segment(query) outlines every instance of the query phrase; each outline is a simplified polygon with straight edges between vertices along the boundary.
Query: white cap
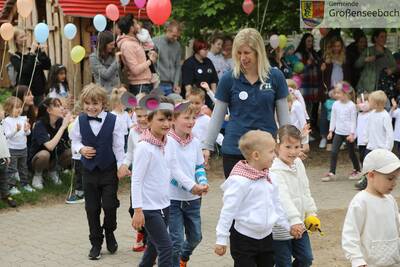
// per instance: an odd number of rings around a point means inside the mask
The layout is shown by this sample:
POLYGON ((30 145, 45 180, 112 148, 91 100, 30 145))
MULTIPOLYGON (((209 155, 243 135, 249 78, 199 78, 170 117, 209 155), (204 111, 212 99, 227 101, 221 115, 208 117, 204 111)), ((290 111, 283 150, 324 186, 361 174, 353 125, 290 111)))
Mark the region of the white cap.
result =
POLYGON ((376 149, 368 153, 368 154, 365 158, 363 164, 363 168, 362 173, 365 174, 369 172, 374 171, 384 174, 389 174, 395 171, 400 168, 400 161, 398 157, 393 153, 387 150, 383 149, 376 149))

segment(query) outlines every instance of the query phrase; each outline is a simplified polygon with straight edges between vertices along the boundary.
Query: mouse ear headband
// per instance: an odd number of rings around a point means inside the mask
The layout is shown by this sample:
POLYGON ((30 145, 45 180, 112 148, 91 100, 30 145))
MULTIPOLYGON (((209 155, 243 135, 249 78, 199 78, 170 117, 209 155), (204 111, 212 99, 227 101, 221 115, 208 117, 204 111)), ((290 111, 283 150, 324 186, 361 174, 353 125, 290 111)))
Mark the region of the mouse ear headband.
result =
POLYGON ((191 102, 190 101, 186 101, 186 102, 179 103, 175 105, 174 111, 177 112, 184 112, 188 109, 191 104, 191 102))
POLYGON ((167 110, 174 111, 174 105, 170 103, 161 103, 161 99, 160 97, 164 94, 158 89, 154 89, 147 95, 141 98, 139 102, 139 106, 149 112, 153 112, 159 110, 167 110))
POLYGON ((124 92, 121 97, 121 103, 126 107, 130 108, 134 108, 138 105, 138 101, 136 97, 132 93, 128 92, 124 92))
POLYGON ((338 82, 338 86, 343 92, 347 93, 347 94, 352 92, 353 90, 352 86, 349 84, 345 82, 340 82, 339 84, 338 82))

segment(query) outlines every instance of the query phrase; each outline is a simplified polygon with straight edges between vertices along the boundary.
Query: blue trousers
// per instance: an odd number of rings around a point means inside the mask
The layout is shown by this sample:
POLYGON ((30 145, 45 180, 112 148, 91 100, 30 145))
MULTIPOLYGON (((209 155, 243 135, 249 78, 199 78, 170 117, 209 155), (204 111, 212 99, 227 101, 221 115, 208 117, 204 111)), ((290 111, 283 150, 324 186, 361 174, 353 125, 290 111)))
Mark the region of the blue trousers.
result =
POLYGON ((161 82, 159 86, 159 88, 163 91, 165 96, 167 96, 172 93, 173 93, 173 85, 174 84, 170 83, 161 82))
POLYGON ((190 201, 183 201, 171 200, 170 213, 170 221, 169 225, 170 235, 173 246, 173 263, 172 267, 179 267, 180 258, 181 259, 187 262, 193 251, 202 240, 200 211, 201 203, 201 198, 190 201), (184 232, 186 236, 186 241, 184 238, 184 232))
POLYGON ((275 261, 276 267, 308 267, 312 265, 313 258, 311 245, 309 237, 307 232, 303 233, 303 234, 301 239, 283 240, 273 240, 273 245, 275 256, 275 261), (292 264, 292 254, 295 259, 292 264))

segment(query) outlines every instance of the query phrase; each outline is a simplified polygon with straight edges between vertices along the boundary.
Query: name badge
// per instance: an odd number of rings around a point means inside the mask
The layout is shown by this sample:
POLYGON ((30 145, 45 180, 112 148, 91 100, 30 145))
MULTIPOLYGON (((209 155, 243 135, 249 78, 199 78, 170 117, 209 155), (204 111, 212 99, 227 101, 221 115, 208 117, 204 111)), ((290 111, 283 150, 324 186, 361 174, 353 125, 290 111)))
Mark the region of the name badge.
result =
POLYGON ((260 86, 260 90, 263 91, 272 90, 272 86, 271 83, 262 83, 260 86))

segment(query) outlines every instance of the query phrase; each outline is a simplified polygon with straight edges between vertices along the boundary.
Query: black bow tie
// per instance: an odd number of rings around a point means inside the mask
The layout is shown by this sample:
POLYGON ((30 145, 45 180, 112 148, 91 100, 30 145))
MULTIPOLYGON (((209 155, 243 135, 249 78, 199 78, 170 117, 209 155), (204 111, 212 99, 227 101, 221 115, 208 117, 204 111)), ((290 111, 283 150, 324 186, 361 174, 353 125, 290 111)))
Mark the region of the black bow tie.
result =
POLYGON ((90 120, 94 120, 101 123, 102 122, 102 118, 96 117, 87 116, 87 118, 90 122, 90 120))

